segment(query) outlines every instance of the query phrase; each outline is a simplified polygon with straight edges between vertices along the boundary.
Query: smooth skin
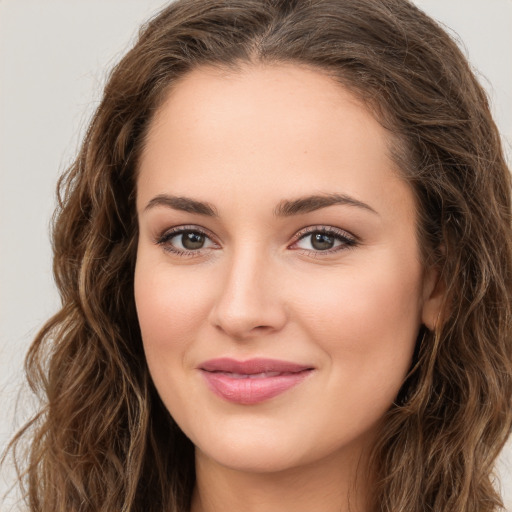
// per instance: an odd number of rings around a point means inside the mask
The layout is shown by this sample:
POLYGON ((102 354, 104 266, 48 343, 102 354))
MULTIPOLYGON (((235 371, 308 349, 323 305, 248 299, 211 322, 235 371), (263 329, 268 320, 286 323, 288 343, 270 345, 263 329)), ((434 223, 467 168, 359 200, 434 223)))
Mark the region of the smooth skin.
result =
POLYGON ((203 67, 192 71, 175 85, 153 119, 141 159, 137 187, 137 205, 140 230, 135 277, 135 298, 149 370, 166 408, 196 447, 197 483, 192 502, 192 512, 236 511, 263 512, 348 511, 363 512, 369 508, 366 499, 372 481, 366 462, 384 414, 392 405, 408 371, 421 323, 432 329, 441 301, 435 270, 423 268, 417 237, 415 200, 408 184, 402 180, 389 154, 390 136, 353 94, 322 73, 302 66, 282 65, 248 65, 237 72, 203 67), (269 400, 250 405, 232 403, 212 393, 198 369, 203 361, 223 356, 242 361, 260 356, 313 366, 311 375, 294 387, 269 400))

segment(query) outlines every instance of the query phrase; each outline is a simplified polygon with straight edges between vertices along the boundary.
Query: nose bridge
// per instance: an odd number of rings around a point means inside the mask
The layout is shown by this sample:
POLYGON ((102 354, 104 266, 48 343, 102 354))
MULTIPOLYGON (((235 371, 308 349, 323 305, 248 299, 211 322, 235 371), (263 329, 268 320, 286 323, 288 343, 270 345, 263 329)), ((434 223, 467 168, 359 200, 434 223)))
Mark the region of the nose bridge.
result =
POLYGON ((235 249, 230 258, 226 261, 220 290, 213 310, 212 320, 216 327, 232 336, 242 338, 258 333, 271 332, 281 329, 286 319, 284 305, 280 298, 276 281, 277 274, 276 263, 272 257, 253 244, 246 244, 235 249))

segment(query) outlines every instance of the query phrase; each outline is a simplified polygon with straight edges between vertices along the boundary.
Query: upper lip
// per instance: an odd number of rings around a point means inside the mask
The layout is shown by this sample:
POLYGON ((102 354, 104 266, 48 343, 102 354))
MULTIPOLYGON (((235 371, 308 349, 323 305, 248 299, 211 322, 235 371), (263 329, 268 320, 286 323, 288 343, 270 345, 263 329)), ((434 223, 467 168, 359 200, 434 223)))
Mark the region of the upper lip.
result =
POLYGON ((280 360, 264 358, 255 358, 243 361, 239 361, 231 358, 219 358, 206 361, 199 365, 199 369, 210 372, 221 372, 241 374, 254 374, 266 372, 295 373, 313 369, 312 366, 303 364, 280 360))

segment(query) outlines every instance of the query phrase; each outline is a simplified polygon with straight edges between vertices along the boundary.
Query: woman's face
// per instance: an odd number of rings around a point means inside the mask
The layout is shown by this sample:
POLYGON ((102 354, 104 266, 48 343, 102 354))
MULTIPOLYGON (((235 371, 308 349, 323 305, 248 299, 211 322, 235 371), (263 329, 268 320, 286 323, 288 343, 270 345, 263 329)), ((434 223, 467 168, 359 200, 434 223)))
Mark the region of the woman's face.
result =
POLYGON ((235 469, 273 471, 307 464, 334 457, 347 462, 375 439, 378 423, 395 398, 409 368, 421 322, 431 326, 437 303, 432 292, 436 274, 423 270, 417 241, 415 203, 410 188, 399 176, 389 156, 387 133, 352 94, 319 72, 290 65, 248 67, 237 73, 204 68, 191 72, 176 85, 154 119, 140 163, 137 202, 140 231, 135 278, 135 297, 147 362, 156 387, 171 415, 198 449, 198 457, 235 469))

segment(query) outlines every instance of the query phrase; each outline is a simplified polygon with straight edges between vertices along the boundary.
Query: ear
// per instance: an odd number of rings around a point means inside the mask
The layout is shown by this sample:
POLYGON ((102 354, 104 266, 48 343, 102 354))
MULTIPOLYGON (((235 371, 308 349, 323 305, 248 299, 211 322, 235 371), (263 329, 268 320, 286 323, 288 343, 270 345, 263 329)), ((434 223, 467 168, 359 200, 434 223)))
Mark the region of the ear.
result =
POLYGON ((443 280, 441 279, 439 269, 431 266, 430 268, 425 270, 425 274, 423 284, 423 296, 422 319, 422 323, 431 331, 435 330, 441 311, 445 297, 446 291, 446 286, 443 280))

